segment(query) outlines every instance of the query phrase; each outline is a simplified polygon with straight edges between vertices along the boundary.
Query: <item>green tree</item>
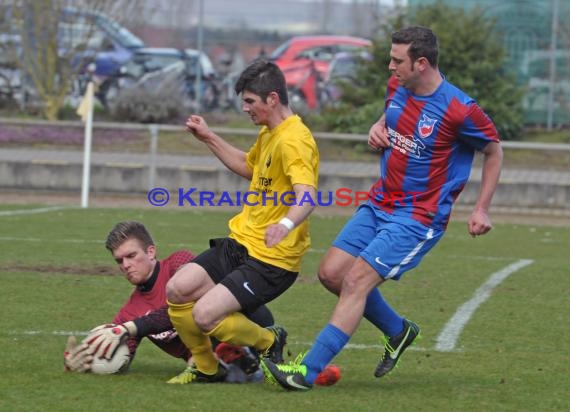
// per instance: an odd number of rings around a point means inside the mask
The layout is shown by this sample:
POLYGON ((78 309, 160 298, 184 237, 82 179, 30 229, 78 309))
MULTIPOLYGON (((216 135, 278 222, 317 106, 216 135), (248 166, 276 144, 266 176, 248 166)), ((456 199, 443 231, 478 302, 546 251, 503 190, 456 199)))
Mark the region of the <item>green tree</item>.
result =
POLYGON ((390 33, 406 25, 419 25, 431 28, 438 36, 440 47, 439 67, 448 80, 472 96, 494 121, 501 135, 502 139, 506 140, 520 137, 522 126, 522 107, 523 89, 516 84, 514 75, 505 69, 505 60, 506 52, 500 37, 494 30, 494 21, 490 21, 480 10, 466 11, 437 2, 431 5, 420 7, 414 15, 407 16, 401 11, 381 28, 381 34, 374 40, 372 61, 362 63, 357 74, 358 82, 342 83, 343 97, 341 104, 337 107, 326 110, 322 113, 322 121, 327 130, 358 133, 366 133, 373 122, 377 120, 383 110, 386 82, 390 75, 388 67, 391 42, 390 33))

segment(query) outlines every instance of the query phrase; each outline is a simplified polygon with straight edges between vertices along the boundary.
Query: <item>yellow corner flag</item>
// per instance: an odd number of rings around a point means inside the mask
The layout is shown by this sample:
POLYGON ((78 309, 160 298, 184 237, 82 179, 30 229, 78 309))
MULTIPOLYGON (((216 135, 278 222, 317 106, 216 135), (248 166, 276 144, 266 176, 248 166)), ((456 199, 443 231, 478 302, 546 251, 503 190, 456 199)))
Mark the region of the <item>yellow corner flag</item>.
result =
POLYGON ((77 109, 76 113, 79 115, 84 123, 87 121, 88 113, 92 111, 93 107, 94 83, 90 81, 87 86, 85 94, 80 104, 77 109))

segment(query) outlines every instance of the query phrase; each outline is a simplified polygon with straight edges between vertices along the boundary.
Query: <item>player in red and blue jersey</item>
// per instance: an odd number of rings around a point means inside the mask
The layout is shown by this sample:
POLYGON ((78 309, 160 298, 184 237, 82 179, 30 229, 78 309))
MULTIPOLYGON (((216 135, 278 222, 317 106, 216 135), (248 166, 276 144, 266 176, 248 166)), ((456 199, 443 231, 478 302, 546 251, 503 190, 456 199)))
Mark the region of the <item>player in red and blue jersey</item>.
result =
POLYGON ((469 177, 475 150, 481 150, 490 142, 499 143, 499 138, 494 125, 472 98, 443 78, 437 89, 428 96, 417 95, 398 83, 398 79, 396 74, 389 79, 385 111, 385 126, 389 144, 388 150, 383 151, 380 164, 380 178, 370 191, 370 200, 381 210, 395 217, 411 218, 429 227, 443 230, 447 226, 453 203, 464 187, 469 177))
POLYGON ((399 315, 385 300, 377 287, 388 279, 397 280, 407 271, 417 266, 423 257, 441 239, 447 226, 453 204, 468 180, 475 151, 482 151, 484 159, 480 192, 473 212, 468 220, 468 231, 473 236, 483 235, 493 227, 487 213, 499 178, 502 160, 502 151, 495 126, 473 99, 447 81, 439 71, 437 38, 430 29, 415 26, 393 32, 389 68, 393 75, 388 82, 384 114, 370 129, 368 144, 374 149, 381 151, 381 176, 371 189, 368 202, 360 207, 341 231, 320 264, 319 277, 324 287, 340 296, 329 323, 318 335, 312 348, 300 362, 283 365, 277 365, 267 360, 262 363, 267 378, 290 390, 307 390, 312 387, 319 372, 342 350, 364 316, 385 335, 385 349, 375 372, 375 377, 382 377, 393 370, 405 349, 419 337, 420 329, 415 323, 399 315))

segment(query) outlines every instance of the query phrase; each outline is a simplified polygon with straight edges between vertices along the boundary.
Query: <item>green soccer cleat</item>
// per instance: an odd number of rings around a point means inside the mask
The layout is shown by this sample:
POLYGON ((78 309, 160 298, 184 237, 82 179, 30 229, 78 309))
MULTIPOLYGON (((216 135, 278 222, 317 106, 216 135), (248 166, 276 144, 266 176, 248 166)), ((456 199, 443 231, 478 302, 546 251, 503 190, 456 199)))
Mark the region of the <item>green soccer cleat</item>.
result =
POLYGON ((284 362, 283 353, 284 348, 286 344, 287 332, 283 327, 279 326, 272 326, 267 328, 274 334, 275 338, 274 342, 266 351, 262 353, 262 357, 271 360, 274 364, 279 364, 284 362))
POLYGON ((407 347, 411 345, 416 339, 420 340, 420 329, 418 325, 404 318, 404 331, 397 336, 390 338, 385 337, 385 351, 374 373, 375 377, 381 377, 386 375, 392 371, 397 365, 401 356, 407 347))
POLYGON ((277 384, 288 390, 295 391, 303 391, 310 390, 314 385, 309 383, 306 380, 307 369, 305 365, 295 362, 291 362, 287 364, 276 364, 268 359, 263 359, 261 363, 262 369, 268 382, 273 384, 277 384))
POLYGON ((205 374, 196 369, 193 365, 186 368, 183 372, 167 381, 167 383, 172 384, 204 383, 215 383, 222 382, 225 380, 227 373, 225 368, 220 365, 216 374, 212 375, 205 374))

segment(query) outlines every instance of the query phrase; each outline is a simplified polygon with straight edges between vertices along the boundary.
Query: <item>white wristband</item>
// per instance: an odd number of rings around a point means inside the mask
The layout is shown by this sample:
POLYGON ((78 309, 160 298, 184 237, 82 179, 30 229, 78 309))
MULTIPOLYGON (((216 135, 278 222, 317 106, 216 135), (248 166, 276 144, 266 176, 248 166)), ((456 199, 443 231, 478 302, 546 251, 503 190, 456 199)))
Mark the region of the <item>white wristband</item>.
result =
POLYGON ((286 217, 283 217, 279 222, 279 224, 284 225, 290 232, 295 226, 294 222, 290 219, 286 217))

